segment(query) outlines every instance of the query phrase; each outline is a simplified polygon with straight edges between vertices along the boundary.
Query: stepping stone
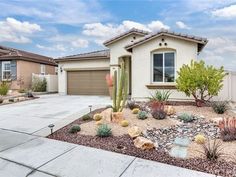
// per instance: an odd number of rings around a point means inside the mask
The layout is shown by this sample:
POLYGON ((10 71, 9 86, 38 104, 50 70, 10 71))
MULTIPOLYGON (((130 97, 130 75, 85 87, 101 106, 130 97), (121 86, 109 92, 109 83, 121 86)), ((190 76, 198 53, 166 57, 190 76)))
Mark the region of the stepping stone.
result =
POLYGON ((187 150, 188 146, 190 143, 190 141, 188 137, 181 138, 177 137, 174 142, 173 145, 172 149, 171 149, 169 154, 173 157, 180 158, 186 158, 187 156, 187 150))

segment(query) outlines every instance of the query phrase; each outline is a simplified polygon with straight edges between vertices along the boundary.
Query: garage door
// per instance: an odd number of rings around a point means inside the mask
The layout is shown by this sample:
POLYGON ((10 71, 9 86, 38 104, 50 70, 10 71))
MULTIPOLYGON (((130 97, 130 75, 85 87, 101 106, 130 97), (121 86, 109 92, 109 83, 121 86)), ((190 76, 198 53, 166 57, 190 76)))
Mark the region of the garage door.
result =
POLYGON ((88 71, 68 71, 67 74, 67 94, 70 95, 109 95, 108 86, 107 88, 105 77, 107 73, 108 75, 110 71, 108 70, 90 70, 88 71))

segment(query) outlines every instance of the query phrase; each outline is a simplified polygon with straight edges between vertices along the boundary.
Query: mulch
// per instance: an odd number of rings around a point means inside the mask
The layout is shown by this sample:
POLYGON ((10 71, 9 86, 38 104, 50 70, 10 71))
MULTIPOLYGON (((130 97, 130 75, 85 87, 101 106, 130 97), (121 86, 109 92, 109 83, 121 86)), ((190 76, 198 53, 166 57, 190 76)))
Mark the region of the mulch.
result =
MULTIPOLYGON (((84 135, 78 134, 70 134, 68 131, 73 124, 81 124, 92 120, 84 121, 78 118, 77 120, 48 136, 48 138, 67 142, 82 145, 96 148, 115 152, 133 156, 140 158, 146 159, 168 164, 185 168, 199 171, 213 174, 226 177, 236 177, 236 164, 232 162, 227 162, 223 160, 213 161, 209 161, 205 159, 201 158, 179 159, 171 157, 169 154, 163 151, 159 150, 158 151, 154 149, 148 151, 144 151, 135 147, 131 138, 127 135, 106 137, 107 138, 102 138, 95 136, 84 135)), ((92 111, 92 115, 103 110, 103 109, 92 111)))

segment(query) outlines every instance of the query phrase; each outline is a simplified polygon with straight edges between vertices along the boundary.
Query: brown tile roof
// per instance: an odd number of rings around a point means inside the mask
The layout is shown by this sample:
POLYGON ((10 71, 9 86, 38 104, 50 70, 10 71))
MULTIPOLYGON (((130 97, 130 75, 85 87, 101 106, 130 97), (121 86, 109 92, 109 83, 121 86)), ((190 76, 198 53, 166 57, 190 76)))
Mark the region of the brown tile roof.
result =
POLYGON ((83 53, 62 57, 55 59, 56 62, 59 61, 77 60, 81 60, 96 59, 109 59, 110 57, 110 51, 107 49, 104 50, 94 51, 93 52, 83 53))
POLYGON ((175 37, 186 40, 191 41, 198 43, 198 52, 200 52, 204 47, 207 43, 209 41, 205 38, 185 34, 173 32, 165 30, 161 30, 161 31, 147 35, 140 39, 132 43, 125 46, 125 50, 126 49, 129 51, 131 51, 133 47, 141 44, 147 41, 162 35, 168 36, 175 37))
POLYGON ((106 46, 114 42, 115 41, 116 41, 126 36, 134 33, 135 34, 139 34, 144 36, 150 33, 147 31, 141 30, 134 28, 133 28, 128 31, 118 35, 104 42, 103 44, 106 46))
POLYGON ((47 57, 45 56, 32 53, 21 50, 16 49, 8 47, 2 46, 0 44, 0 60, 11 60, 15 59, 18 60, 22 60, 34 62, 43 64, 54 65, 56 66, 56 64, 53 58, 47 57))

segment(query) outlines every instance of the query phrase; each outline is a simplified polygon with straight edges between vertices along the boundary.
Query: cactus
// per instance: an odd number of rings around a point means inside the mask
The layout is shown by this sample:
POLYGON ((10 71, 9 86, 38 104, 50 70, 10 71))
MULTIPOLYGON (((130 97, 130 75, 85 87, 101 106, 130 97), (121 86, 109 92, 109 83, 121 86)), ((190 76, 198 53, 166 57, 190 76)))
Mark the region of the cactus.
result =
POLYGON ((114 73, 113 78, 113 112, 121 112, 123 109, 125 105, 127 99, 128 93, 128 87, 127 72, 125 70, 124 62, 122 62, 121 65, 121 70, 119 76, 118 85, 117 83, 117 79, 118 75, 116 70, 114 73))

